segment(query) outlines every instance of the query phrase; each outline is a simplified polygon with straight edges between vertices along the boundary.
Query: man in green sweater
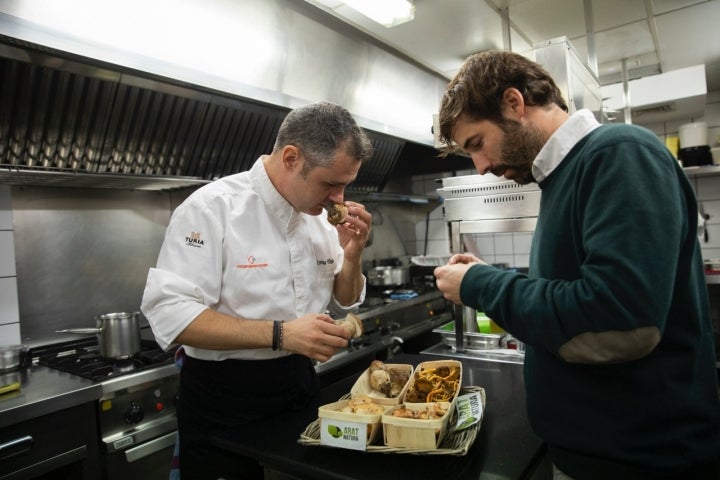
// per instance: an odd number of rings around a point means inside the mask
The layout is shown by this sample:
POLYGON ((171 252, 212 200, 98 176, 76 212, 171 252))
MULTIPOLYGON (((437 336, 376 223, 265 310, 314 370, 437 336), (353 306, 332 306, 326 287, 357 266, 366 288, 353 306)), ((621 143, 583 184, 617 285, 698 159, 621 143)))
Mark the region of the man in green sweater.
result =
POLYGON ((525 375, 528 414, 534 431, 547 442, 556 478, 591 479, 720 479, 720 405, 708 294, 697 235, 697 204, 692 186, 674 158, 654 134, 642 128, 626 124, 600 125, 590 111, 581 110, 571 115, 554 80, 537 64, 517 54, 495 51, 470 56, 443 95, 440 112, 440 135, 448 152, 459 150, 469 154, 479 174, 492 173, 522 183, 537 182, 543 194, 531 249, 529 275, 495 269, 469 254, 454 255, 447 265, 435 269, 438 287, 449 300, 482 310, 499 325, 526 344, 525 375))

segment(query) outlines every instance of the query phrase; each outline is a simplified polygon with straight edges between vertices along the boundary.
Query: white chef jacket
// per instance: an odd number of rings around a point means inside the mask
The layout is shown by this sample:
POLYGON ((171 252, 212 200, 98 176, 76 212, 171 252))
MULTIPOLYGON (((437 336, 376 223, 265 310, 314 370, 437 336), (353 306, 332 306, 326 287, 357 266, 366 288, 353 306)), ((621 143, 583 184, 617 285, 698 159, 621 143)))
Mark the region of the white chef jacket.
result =
MULTIPOLYGON (((173 345, 175 338, 207 307, 222 313, 243 318, 288 321, 310 313, 322 313, 328 310, 343 315, 361 303, 365 296, 365 286, 357 303, 349 306, 341 306, 332 295, 335 276, 341 269, 345 254, 339 244, 337 229, 327 222, 324 215, 313 216, 298 212, 279 194, 270 180, 260 158, 250 170, 220 179, 198 189, 174 211, 167 229, 156 267, 150 269, 141 306, 159 345, 165 349, 173 345)), ((204 360, 241 359, 266 359, 280 357, 289 353, 268 348, 229 350, 210 350, 185 346, 186 354, 204 360)))

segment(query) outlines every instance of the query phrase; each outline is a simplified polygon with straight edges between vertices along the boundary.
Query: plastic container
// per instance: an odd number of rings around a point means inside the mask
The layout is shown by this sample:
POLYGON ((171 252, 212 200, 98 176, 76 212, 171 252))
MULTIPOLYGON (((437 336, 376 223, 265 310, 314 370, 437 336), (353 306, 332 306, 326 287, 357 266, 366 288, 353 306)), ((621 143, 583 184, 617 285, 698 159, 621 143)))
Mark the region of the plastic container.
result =
POLYGON ((713 161, 710 147, 706 145, 702 146, 698 146, 685 148, 681 148, 678 153, 678 158, 684 167, 689 167, 711 165, 713 161))
POLYGON ((505 333, 504 329, 498 325, 490 318, 483 312, 477 312, 477 324, 479 333, 485 333, 483 334, 493 333, 491 334, 505 333))
POLYGON ((720 147, 714 147, 712 148, 711 149, 711 154, 712 160, 714 165, 720 165, 720 147))
POLYGON ((701 146, 708 146, 708 130, 706 122, 694 122, 680 125, 679 130, 679 148, 684 149, 701 146))

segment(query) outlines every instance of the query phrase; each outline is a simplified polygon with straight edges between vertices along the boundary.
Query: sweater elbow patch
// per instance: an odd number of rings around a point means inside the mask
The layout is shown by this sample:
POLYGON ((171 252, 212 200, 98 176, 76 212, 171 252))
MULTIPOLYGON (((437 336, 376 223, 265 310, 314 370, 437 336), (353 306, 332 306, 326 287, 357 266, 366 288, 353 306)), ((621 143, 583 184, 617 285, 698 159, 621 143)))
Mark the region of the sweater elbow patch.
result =
POLYGON ((561 346, 558 352, 561 358, 569 363, 592 364, 609 364, 635 360, 650 354, 660 341, 660 330, 656 327, 642 327, 629 331, 588 332, 576 336, 561 346))

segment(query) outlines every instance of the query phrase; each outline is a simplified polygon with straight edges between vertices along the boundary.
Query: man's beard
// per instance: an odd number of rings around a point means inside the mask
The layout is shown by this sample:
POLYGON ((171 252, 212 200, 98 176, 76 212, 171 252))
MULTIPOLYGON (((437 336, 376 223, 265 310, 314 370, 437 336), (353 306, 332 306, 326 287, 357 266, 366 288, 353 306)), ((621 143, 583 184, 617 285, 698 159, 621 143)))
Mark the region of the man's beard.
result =
POLYGON ((547 141, 542 131, 533 126, 529 126, 523 127, 519 122, 512 120, 506 120, 500 126, 504 133, 504 138, 500 153, 502 163, 497 170, 512 168, 518 172, 513 179, 516 183, 524 185, 535 181, 532 172, 532 166, 534 159, 547 141))

